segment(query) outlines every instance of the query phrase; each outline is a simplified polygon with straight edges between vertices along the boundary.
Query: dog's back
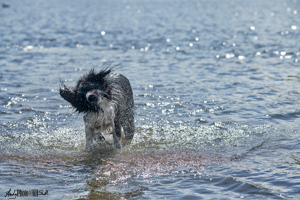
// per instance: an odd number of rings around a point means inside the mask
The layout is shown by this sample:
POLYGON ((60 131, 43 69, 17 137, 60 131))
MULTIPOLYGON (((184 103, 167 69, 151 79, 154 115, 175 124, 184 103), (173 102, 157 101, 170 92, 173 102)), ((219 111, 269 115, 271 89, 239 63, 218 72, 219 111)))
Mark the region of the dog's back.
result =
POLYGON ((116 102, 115 107, 116 108, 115 113, 115 123, 117 122, 123 127, 126 139, 132 139, 135 130, 134 121, 134 102, 132 90, 129 80, 124 76, 122 74, 110 73, 104 78, 107 78, 107 82, 113 87, 112 92, 113 101, 115 101, 116 102))

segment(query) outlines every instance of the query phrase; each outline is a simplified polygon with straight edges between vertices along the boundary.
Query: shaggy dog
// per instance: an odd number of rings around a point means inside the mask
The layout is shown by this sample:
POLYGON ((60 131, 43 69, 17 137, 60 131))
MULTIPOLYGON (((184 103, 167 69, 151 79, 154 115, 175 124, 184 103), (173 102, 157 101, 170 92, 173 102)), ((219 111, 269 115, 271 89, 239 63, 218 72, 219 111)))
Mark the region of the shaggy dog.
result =
POLYGON ((113 73, 111 69, 104 69, 97 73, 92 69, 88 74, 84 76, 79 80, 74 88, 68 88, 61 80, 60 91, 60 95, 71 104, 74 109, 79 113, 84 113, 85 132, 86 134, 86 147, 92 146, 93 139, 100 140, 105 140, 102 133, 110 131, 113 135, 113 146, 116 148, 121 148, 121 128, 123 128, 124 134, 126 139, 132 139, 135 131, 134 120, 134 104, 133 95, 129 80, 121 74, 113 73))

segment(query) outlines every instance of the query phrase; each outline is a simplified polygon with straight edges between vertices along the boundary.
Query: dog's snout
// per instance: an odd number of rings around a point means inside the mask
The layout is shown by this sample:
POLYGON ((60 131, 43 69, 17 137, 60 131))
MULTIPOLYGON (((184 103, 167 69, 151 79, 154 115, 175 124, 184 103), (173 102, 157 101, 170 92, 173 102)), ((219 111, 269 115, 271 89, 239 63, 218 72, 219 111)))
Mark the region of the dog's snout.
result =
POLYGON ((96 95, 92 94, 87 94, 87 101, 92 103, 96 103, 98 99, 98 97, 96 95))
POLYGON ((86 96, 86 100, 90 103, 95 104, 97 104, 105 98, 108 98, 108 95, 104 92, 100 90, 96 89, 94 90, 90 90, 92 91, 87 92, 86 96))

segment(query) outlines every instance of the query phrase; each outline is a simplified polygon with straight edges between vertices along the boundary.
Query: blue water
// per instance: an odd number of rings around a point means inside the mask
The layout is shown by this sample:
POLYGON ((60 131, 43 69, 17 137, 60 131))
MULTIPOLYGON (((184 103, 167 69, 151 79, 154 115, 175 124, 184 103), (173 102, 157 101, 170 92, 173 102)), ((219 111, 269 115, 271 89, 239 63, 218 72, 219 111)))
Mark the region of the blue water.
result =
POLYGON ((33 199, 249 199, 300 199, 300 86, 300 0, 249 1, 155 0, 67 1, 0 0, 0 108, 0 198, 9 199, 5 195, 8 190, 48 190, 48 195, 33 199), (119 151, 113 149, 108 145, 97 145, 89 151, 85 150, 84 126, 82 116, 74 112, 68 103, 61 98, 58 92, 60 79, 71 86, 93 67, 99 70, 109 65, 129 78, 134 92, 136 133, 132 142, 119 151))

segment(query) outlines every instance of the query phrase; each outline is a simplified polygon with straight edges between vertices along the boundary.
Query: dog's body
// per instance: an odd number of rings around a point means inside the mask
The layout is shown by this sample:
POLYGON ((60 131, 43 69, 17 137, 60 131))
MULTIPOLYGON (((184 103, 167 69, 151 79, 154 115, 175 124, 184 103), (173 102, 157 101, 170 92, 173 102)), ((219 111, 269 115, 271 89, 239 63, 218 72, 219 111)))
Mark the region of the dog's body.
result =
POLYGON ((100 140, 106 139, 101 134, 108 131, 111 129, 113 136, 113 144, 115 148, 121 148, 121 128, 123 128, 124 134, 126 139, 132 139, 133 137, 135 128, 134 123, 134 103, 132 91, 130 83, 126 77, 121 74, 112 73, 112 69, 105 69, 97 73, 92 69, 90 73, 80 79, 77 83, 75 87, 70 89, 61 82, 60 95, 74 107, 77 112, 85 114, 83 118, 85 123, 86 143, 87 147, 91 146, 94 138, 100 140))

